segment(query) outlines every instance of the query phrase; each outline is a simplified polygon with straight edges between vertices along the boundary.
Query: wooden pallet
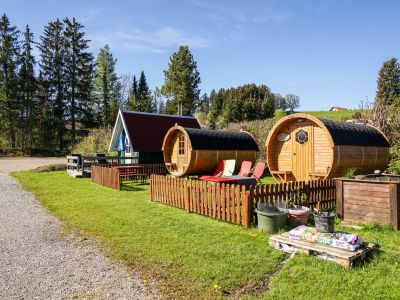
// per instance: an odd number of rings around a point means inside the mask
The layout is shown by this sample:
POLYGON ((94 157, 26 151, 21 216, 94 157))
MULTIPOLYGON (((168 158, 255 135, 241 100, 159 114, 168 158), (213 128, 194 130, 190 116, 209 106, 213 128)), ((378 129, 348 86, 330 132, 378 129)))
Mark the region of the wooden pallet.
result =
POLYGON ((271 236, 269 240, 269 245, 279 250, 291 253, 296 252, 307 253, 305 254, 317 256, 319 258, 335 262, 343 266, 348 268, 353 266, 354 262, 364 260, 367 254, 375 249, 377 245, 370 243, 365 243, 364 247, 356 251, 350 251, 314 243, 300 240, 296 240, 289 238, 288 233, 283 234, 271 236))

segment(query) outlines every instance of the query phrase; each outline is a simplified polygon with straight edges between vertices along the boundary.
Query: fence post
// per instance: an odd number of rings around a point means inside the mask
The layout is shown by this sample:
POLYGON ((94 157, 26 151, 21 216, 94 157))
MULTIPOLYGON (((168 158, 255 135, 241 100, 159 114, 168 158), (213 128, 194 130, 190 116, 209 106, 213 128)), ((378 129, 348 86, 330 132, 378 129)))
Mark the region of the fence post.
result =
POLYGON ((154 194, 153 190, 154 186, 153 181, 154 176, 152 173, 150 176, 150 201, 153 201, 154 194))
POLYGON ((244 200, 242 206, 242 225, 247 228, 251 227, 250 226, 250 214, 254 213, 253 212, 253 206, 252 204, 253 200, 251 195, 249 192, 248 194, 245 192, 243 200, 244 200))
POLYGON ((190 213, 190 209, 189 196, 189 192, 188 181, 186 180, 184 180, 184 198, 185 208, 188 213, 190 213))
POLYGON ((344 207, 343 202, 343 180, 341 179, 337 179, 335 180, 336 190, 336 212, 339 218, 343 218, 344 207))

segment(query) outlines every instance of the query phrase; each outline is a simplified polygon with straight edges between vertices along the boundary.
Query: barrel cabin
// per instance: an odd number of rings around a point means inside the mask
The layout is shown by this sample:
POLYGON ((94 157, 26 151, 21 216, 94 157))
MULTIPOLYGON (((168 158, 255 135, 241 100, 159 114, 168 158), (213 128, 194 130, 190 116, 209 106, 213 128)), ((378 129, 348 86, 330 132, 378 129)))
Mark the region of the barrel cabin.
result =
POLYGON ((221 131, 192 128, 187 128, 176 125, 169 129, 165 136, 162 148, 166 167, 171 174, 177 177, 192 175, 196 175, 211 174, 217 167, 219 161, 232 159, 236 160, 236 170, 237 172, 243 161, 250 161, 254 163, 256 161, 259 149, 257 144, 251 134, 244 132, 221 131))
POLYGON ((267 162, 272 176, 279 182, 342 177, 349 168, 357 168, 357 174, 367 174, 379 170, 383 171, 387 165, 389 157, 389 143, 384 134, 374 127, 368 125, 334 121, 315 117, 307 114, 298 113, 284 117, 277 122, 270 132, 266 141, 267 153, 267 162))

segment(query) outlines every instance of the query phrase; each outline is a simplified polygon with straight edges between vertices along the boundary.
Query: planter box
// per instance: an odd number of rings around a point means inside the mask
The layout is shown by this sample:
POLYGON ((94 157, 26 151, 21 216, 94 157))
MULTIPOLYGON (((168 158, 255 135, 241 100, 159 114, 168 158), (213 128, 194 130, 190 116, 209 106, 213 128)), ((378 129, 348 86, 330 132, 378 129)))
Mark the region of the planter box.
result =
POLYGON ((399 227, 400 205, 400 181, 398 176, 370 176, 366 176, 362 179, 348 179, 342 178, 336 179, 336 195, 337 207, 336 205, 337 214, 343 221, 351 223, 378 223, 382 225, 391 225, 396 231, 399 227), (382 180, 383 177, 387 180, 382 180))

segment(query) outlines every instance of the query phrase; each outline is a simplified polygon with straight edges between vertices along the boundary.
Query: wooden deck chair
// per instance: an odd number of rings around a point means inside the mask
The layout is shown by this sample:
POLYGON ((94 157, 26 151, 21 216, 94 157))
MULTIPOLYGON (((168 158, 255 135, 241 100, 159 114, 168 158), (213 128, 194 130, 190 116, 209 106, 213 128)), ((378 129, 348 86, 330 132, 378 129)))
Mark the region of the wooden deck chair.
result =
POLYGON ((243 161, 241 165, 241 168, 238 174, 236 175, 238 176, 242 176, 247 177, 249 174, 251 170, 252 166, 252 162, 250 161, 243 161))
POLYGON ((257 162, 255 169, 251 177, 256 178, 257 181, 259 181, 263 174, 266 166, 266 164, 262 162, 257 162))
POLYGON ((223 177, 230 176, 232 176, 234 172, 235 168, 236 160, 225 160, 225 165, 224 170, 222 174, 223 177))
POLYGON ((206 180, 211 177, 220 177, 222 174, 224 170, 225 164, 225 160, 219 160, 217 168, 212 175, 205 175, 200 177, 199 179, 202 180, 206 180))

